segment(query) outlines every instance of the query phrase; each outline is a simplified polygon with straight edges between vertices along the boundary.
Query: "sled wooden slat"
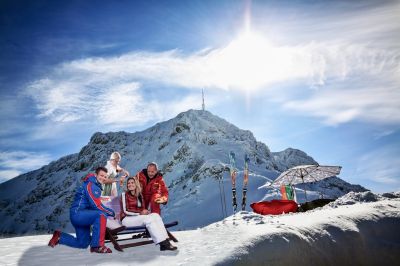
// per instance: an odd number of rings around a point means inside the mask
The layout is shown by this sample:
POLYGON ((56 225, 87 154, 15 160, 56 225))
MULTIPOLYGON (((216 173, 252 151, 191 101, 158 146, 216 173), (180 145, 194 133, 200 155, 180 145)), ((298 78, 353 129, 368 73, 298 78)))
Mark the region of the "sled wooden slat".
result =
MULTIPOLYGON (((132 247, 140 246, 149 244, 153 244, 153 241, 151 240, 147 240, 143 241, 137 242, 125 244, 120 245, 121 249, 132 247)), ((121 251, 123 251, 122 249, 121 251)))
POLYGON ((169 239, 173 241, 174 242, 178 242, 178 240, 174 237, 176 236, 173 236, 167 229, 167 233, 169 237, 169 239))
MULTIPOLYGON (((154 242, 151 240, 146 240, 142 241, 123 244, 117 243, 119 242, 131 240, 129 241, 137 241, 137 238, 140 238, 140 235, 147 232, 148 235, 147 230, 145 226, 129 227, 122 226, 118 228, 112 229, 106 228, 106 243, 111 242, 116 250, 123 252, 123 249, 131 247, 141 246, 144 245, 151 244, 154 242), (127 235, 129 234, 133 235, 128 238, 120 238, 117 236, 123 235, 127 235)), ((175 242, 179 242, 168 229, 166 229, 170 240, 175 242)), ((165 224, 165 228, 169 228, 177 225, 179 223, 176 221, 165 224)))

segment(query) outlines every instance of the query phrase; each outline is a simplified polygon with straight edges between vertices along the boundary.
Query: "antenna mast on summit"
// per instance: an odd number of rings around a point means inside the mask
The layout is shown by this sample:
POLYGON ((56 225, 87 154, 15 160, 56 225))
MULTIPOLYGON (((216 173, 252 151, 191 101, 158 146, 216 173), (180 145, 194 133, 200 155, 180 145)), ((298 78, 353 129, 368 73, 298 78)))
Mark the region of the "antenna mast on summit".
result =
POLYGON ((205 107, 204 96, 204 89, 202 89, 202 110, 205 111, 205 107))

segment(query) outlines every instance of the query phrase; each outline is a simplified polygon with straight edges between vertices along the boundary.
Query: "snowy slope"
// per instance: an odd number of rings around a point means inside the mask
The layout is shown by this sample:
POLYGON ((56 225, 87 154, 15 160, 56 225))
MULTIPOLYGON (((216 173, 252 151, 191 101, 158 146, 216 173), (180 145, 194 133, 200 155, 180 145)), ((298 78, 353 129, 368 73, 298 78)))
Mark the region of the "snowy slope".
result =
POLYGON ((367 193, 350 193, 327 206, 309 212, 272 216, 263 216, 248 212, 242 212, 200 229, 174 232, 178 240, 178 252, 160 252, 157 246, 151 245, 127 249, 122 253, 113 249, 113 254, 90 254, 88 250, 81 250, 58 245, 53 249, 46 245, 51 235, 19 237, 0 239, 0 265, 54 265, 54 261, 59 265, 397 265, 400 260, 400 232, 398 228, 400 221, 400 193, 391 193, 389 198, 367 193))
MULTIPOLYGON (((165 179, 170 191, 170 201, 163 211, 163 215, 166 221, 179 220, 181 229, 191 229, 209 224, 224 218, 221 202, 225 199, 229 216, 232 212, 231 203, 231 184, 228 165, 228 153, 232 151, 236 152, 238 173, 237 187, 240 203, 243 174, 243 159, 246 152, 250 157, 250 176, 248 198, 248 203, 278 196, 276 191, 263 185, 280 175, 279 173, 295 165, 316 163, 316 161, 301 151, 293 149, 271 153, 266 145, 256 140, 250 131, 240 129, 221 118, 206 111, 189 110, 172 119, 157 124, 144 131, 133 133, 120 132, 96 133, 91 137, 90 141, 79 153, 66 156, 39 169, 19 176, 0 185, 0 235, 16 235, 49 232, 57 228, 72 230, 69 220, 68 211, 76 186, 80 184, 80 179, 95 168, 105 164, 112 151, 119 151, 122 156, 122 167, 126 168, 132 175, 146 166, 149 161, 156 161, 165 175, 165 179), (225 197, 221 197, 220 191, 225 192, 225 197)), ((338 178, 333 178, 322 186, 318 184, 307 187, 309 199, 316 198, 322 193, 327 197, 338 197, 350 191, 365 191, 363 187, 351 185, 338 178)), ((298 190, 299 199, 302 200, 302 191, 298 190)))

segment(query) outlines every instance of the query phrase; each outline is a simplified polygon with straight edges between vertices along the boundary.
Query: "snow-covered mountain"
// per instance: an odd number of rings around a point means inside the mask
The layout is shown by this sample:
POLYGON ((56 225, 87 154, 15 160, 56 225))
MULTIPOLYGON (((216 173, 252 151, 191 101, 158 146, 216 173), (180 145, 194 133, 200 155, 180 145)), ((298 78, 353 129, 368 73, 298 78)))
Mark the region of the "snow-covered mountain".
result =
MULTIPOLYGON (((67 231, 72 229, 69 220, 69 206, 74 194, 74 190, 80 183, 81 178, 98 166, 104 165, 112 151, 119 151, 122 156, 121 166, 128 170, 132 175, 143 168, 151 161, 156 161, 162 171, 170 192, 170 200, 162 212, 165 221, 176 220, 180 222, 179 228, 194 228, 206 225, 219 220, 232 213, 231 202, 231 183, 229 173, 229 152, 234 151, 237 158, 238 177, 237 181, 238 199, 240 203, 243 173, 244 155, 248 154, 250 158, 250 174, 248 192, 248 203, 278 197, 277 191, 264 185, 289 168, 300 164, 317 164, 315 160, 301 151, 292 149, 271 153, 267 145, 256 140, 250 131, 242 130, 207 111, 190 110, 181 114, 170 120, 159 123, 141 132, 131 133, 122 132, 96 133, 91 137, 90 141, 79 153, 66 156, 39 169, 19 176, 0 185, 0 234, 5 235, 28 234, 49 232, 57 228, 62 228, 67 231), (228 211, 224 212, 223 202, 225 202, 228 211)), ((308 200, 319 197, 322 193, 327 197, 338 197, 350 191, 366 191, 363 187, 350 184, 334 176, 319 184, 306 185, 308 200)), ((298 189, 298 199, 302 202, 302 191, 298 189)))

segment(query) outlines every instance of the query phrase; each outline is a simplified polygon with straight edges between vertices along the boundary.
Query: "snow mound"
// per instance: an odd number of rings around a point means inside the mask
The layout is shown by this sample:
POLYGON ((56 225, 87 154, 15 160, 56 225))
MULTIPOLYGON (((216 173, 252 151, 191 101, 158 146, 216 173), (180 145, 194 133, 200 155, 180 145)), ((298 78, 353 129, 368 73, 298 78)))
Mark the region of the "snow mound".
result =
POLYGON ((127 249, 122 252, 114 250, 109 242, 108 247, 113 249, 113 253, 105 255, 91 254, 88 249, 75 249, 60 245, 52 249, 46 245, 52 235, 41 235, 0 239, 0 265, 81 265, 141 265, 145 266, 162 265, 188 265, 192 266, 219 265, 398 265, 400 260, 400 232, 398 228, 400 220, 400 198, 373 197, 369 194, 349 194, 342 198, 353 199, 354 202, 361 199, 361 204, 324 208, 307 212, 278 215, 260 215, 245 211, 239 212, 220 221, 199 229, 173 232, 179 242, 174 244, 178 246, 177 252, 160 252, 159 247, 154 244, 127 249), (364 199, 373 200, 377 202, 363 202, 364 199))
POLYGON ((268 215, 264 216, 242 212, 238 213, 236 218, 232 218, 236 227, 232 232, 242 232, 244 225, 246 228, 246 236, 241 235, 242 245, 235 248, 231 253, 220 260, 216 265, 398 265, 400 250, 400 233, 398 226, 400 215, 399 210, 400 204, 399 199, 389 199, 370 193, 349 193, 338 200, 352 206, 338 206, 321 208, 308 212, 272 216, 268 215), (361 204, 354 205, 357 201, 361 204))
POLYGON ((383 199, 383 197, 379 195, 375 194, 370 191, 366 191, 364 192, 350 192, 339 198, 333 202, 330 203, 326 206, 331 207, 336 207, 344 205, 351 205, 362 202, 375 202, 383 199))
POLYGON ((393 199, 398 198, 400 198, 400 191, 396 191, 398 192, 394 192, 384 193, 383 192, 382 197, 393 199))

